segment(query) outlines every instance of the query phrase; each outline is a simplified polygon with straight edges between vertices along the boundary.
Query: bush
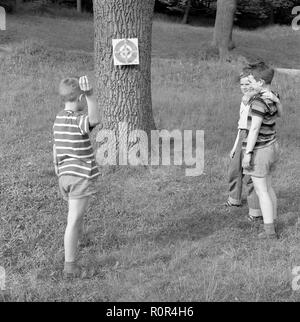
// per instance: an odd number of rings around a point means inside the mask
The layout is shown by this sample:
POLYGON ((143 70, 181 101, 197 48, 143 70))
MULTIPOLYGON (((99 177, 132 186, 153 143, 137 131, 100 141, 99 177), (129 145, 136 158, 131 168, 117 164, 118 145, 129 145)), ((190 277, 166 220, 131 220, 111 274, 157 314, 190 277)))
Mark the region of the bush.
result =
MULTIPOLYGON (((59 5, 62 6, 70 8, 75 8, 76 6, 76 0, 51 0, 51 2, 59 5)), ((82 7, 83 11, 92 12, 93 10, 93 0, 85 0, 83 1, 82 2, 82 7)))
POLYGON ((15 9, 15 1, 13 0, 0 0, 0 6, 1 6, 5 9, 7 13, 12 13, 15 9))
POLYGON ((237 13, 237 24, 243 26, 243 20, 251 24, 251 18, 253 23, 256 19, 256 24, 260 25, 278 23, 283 24, 290 24, 293 17, 291 13, 293 7, 300 4, 300 0, 254 0, 250 1, 246 0, 239 0, 236 15, 237 13))
MULTIPOLYGON (((238 0, 238 4, 236 14, 236 25, 243 27, 256 27, 262 25, 277 23, 282 24, 290 24, 293 18, 292 13, 292 8, 300 4, 300 0, 238 0)), ((215 16, 216 10, 216 4, 217 0, 192 0, 191 3, 192 7, 190 13, 192 15, 199 16, 215 16)), ((156 5, 155 7, 156 11, 171 14, 175 13, 182 15, 186 6, 187 0, 156 0, 156 5)))

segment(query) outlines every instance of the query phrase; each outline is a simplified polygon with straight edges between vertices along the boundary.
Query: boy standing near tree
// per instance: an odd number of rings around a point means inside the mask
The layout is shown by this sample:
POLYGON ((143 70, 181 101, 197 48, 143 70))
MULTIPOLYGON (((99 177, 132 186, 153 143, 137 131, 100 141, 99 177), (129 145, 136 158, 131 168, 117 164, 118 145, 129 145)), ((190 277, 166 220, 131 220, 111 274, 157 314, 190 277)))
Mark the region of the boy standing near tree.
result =
POLYGON ((274 69, 270 68, 264 62, 250 65, 244 69, 240 79, 248 83, 249 108, 247 130, 247 135, 242 143, 243 151, 243 158, 242 165, 244 174, 251 176, 257 196, 258 196, 264 223, 264 230, 257 236, 262 239, 274 239, 278 238, 277 225, 277 199, 272 184, 271 176, 275 168, 279 155, 279 147, 276 129, 276 119, 283 115, 283 110, 280 100, 279 95, 273 92, 271 88, 271 83, 274 76, 274 69))
POLYGON ((262 218, 258 197, 255 192, 253 184, 250 176, 243 176, 242 159, 243 154, 242 151, 242 143, 247 135, 247 127, 249 107, 249 101, 248 90, 249 88, 247 80, 241 78, 240 83, 240 87, 243 94, 242 101, 240 107, 240 116, 238 124, 238 133, 233 147, 230 153, 229 178, 229 194, 228 199, 225 205, 228 207, 239 207, 243 204, 241 199, 242 195, 243 180, 247 186, 248 193, 247 198, 249 208, 248 221, 255 222, 263 219, 262 218))
POLYGON ((64 239, 65 257, 65 261, 63 273, 65 277, 80 277, 82 273, 80 268, 76 263, 76 255, 78 243, 82 233, 83 219, 90 197, 98 191, 97 184, 97 177, 100 174, 96 163, 94 153, 89 136, 90 132, 100 121, 96 101, 92 94, 93 91, 86 76, 81 77, 71 77, 63 79, 60 83, 59 88, 59 93, 65 103, 65 108, 56 117, 53 128, 54 136, 53 156, 54 158, 55 171, 58 177, 60 190, 63 197, 68 203, 68 216, 64 239), (88 109, 88 114, 83 114, 84 106, 81 99, 85 96, 88 109))

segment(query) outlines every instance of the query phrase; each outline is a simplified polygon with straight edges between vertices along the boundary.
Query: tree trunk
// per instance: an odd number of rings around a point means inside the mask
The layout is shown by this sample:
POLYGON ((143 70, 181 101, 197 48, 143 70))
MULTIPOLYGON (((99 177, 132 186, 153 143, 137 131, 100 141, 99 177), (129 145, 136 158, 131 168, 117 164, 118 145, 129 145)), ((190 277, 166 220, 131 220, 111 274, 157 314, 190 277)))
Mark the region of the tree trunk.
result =
POLYGON ((219 50, 219 55, 222 60, 228 58, 230 49, 231 50, 235 47, 232 38, 233 26, 234 20, 234 16, 236 9, 237 4, 237 0, 217 0, 217 9, 215 25, 214 31, 213 42, 213 46, 216 46, 219 50))
POLYGON ((269 23, 270 25, 274 25, 275 21, 274 7, 273 7, 271 3, 269 5, 270 16, 269 17, 269 23))
POLYGON ((183 17, 182 24, 187 24, 190 10, 191 8, 191 0, 187 0, 187 2, 184 15, 183 17))
POLYGON ((82 11, 82 1, 81 0, 77 0, 77 10, 80 14, 82 11))
MULTIPOLYGON (((152 20, 154 9, 154 0, 94 0, 95 51, 95 68, 97 97, 103 121, 102 128, 98 134, 104 130, 109 130, 115 134, 116 141, 113 145, 112 149, 117 148, 117 160, 116 164, 120 164, 118 156, 119 152, 120 141, 128 147, 139 143, 131 137, 129 138, 128 133, 133 130, 142 130, 146 132, 149 138, 150 132, 155 126, 152 111, 151 86, 151 54, 152 20), (124 38, 138 38, 139 44, 139 65, 121 66, 114 66, 113 55, 112 39, 121 39, 124 38), (126 132, 124 128, 125 124, 127 128, 126 132)), ((97 138, 98 144, 98 150, 104 142, 100 142, 97 138)), ((98 156, 96 161, 100 162, 98 156)))
POLYGON ((21 5, 23 2, 23 0, 15 0, 15 4, 14 9, 15 12, 19 12, 17 11, 19 10, 21 5))

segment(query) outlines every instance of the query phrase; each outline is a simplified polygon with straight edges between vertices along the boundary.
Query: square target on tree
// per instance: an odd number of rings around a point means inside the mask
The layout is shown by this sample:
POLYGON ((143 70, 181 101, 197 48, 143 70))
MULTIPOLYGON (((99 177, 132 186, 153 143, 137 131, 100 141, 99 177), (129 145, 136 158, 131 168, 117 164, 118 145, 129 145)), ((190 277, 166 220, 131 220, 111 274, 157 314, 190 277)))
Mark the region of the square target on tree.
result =
POLYGON ((112 39, 113 49, 114 65, 138 65, 139 63, 139 58, 138 39, 136 38, 132 38, 128 39, 112 39))

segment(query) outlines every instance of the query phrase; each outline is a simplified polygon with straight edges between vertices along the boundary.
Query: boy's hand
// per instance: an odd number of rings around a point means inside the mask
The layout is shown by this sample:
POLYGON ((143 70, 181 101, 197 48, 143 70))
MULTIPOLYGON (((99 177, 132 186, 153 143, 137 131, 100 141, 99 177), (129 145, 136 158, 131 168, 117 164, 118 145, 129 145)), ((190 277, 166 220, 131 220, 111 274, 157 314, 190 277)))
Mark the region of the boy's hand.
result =
POLYGON ((262 91, 262 98, 268 100, 268 99, 277 103, 281 101, 280 100, 273 92, 265 90, 266 91, 262 91))
POLYGON ((84 94, 88 96, 93 94, 93 89, 90 83, 89 82, 88 78, 87 76, 83 76, 79 78, 79 84, 80 88, 84 93, 84 94))
POLYGON ((54 167, 55 165, 55 173, 58 177, 58 167, 55 163, 54 167))
POLYGON ((232 160, 235 154, 235 150, 231 150, 230 155, 230 157, 232 160))
POLYGON ((242 167, 245 169, 250 169, 251 167, 251 161, 252 155, 250 154, 246 154, 245 152, 242 163, 242 167))

